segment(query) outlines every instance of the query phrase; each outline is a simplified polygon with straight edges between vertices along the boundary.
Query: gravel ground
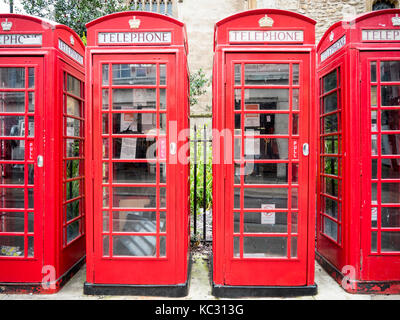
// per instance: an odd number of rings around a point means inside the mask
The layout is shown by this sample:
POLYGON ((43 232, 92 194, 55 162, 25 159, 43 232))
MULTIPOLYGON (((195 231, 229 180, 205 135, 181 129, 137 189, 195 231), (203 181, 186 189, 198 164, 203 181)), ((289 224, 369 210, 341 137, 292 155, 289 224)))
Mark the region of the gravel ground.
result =
MULTIPOLYGON (((208 241, 212 241, 212 212, 213 211, 210 210, 206 211, 206 240, 208 241)), ((203 239, 203 210, 199 208, 197 216, 197 240, 203 239)), ((190 219, 192 235, 192 240, 195 240, 194 235, 194 226, 193 228, 194 223, 193 219, 193 215, 191 215, 190 219)))

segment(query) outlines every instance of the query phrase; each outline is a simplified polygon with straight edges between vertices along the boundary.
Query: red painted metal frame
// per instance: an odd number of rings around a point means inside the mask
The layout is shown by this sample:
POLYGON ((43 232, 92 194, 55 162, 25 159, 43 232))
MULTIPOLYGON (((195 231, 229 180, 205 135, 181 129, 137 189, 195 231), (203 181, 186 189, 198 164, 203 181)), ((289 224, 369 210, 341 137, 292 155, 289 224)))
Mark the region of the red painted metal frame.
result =
MULTIPOLYGON (((315 62, 314 29, 315 21, 296 13, 279 10, 252 10, 234 15, 218 22, 215 27, 215 50, 213 72, 213 128, 219 132, 221 137, 215 133, 213 139, 213 200, 213 281, 216 286, 292 286, 314 286, 314 212, 315 168, 312 164, 316 158, 315 131, 311 129, 316 126, 315 111, 315 101, 311 93, 315 90, 315 62), (297 137, 290 134, 282 137, 297 140, 297 158, 292 154, 294 145, 290 145, 288 161, 273 160, 272 163, 297 161, 305 166, 300 171, 299 186, 302 190, 299 195, 299 209, 300 215, 298 237, 302 239, 298 243, 298 258, 243 258, 233 258, 233 226, 232 222, 233 202, 233 161, 230 148, 220 141, 230 141, 228 135, 220 132, 225 129, 232 130, 233 114, 238 112, 233 110, 233 93, 235 86, 233 82, 233 62, 242 64, 248 62, 300 64, 301 81, 299 86, 300 90, 300 106, 303 120, 300 124, 301 132, 297 137), (287 28, 304 31, 304 42, 300 44, 248 44, 243 43, 239 45, 229 44, 228 37, 229 30, 286 30, 287 28), (273 27, 262 29, 258 27, 258 20, 268 14, 274 21, 273 27), (304 156, 300 151, 302 143, 310 143, 310 156, 304 156), (224 165, 224 154, 228 160, 224 165), (220 159, 220 163, 215 163, 216 159, 220 159)), ((299 112, 266 110, 258 113, 285 113, 291 115, 299 112)), ((292 88, 291 82, 285 88, 292 88)), ((264 161, 254 160, 255 164, 264 161)), ((293 126, 289 120, 289 129, 293 126)), ((249 185, 250 188, 258 185, 249 185)), ((245 210, 251 212, 258 210, 245 210)), ((274 135, 275 138, 282 135, 274 135)), ((257 236, 261 234, 250 234, 257 236)))
MULTIPOLYGON (((95 285, 103 284, 120 285, 178 285, 186 282, 189 262, 189 163, 181 163, 178 159, 179 152, 188 146, 189 110, 188 100, 189 86, 187 68, 187 52, 186 31, 184 25, 178 21, 169 17, 149 12, 124 12, 103 17, 88 23, 88 45, 86 53, 86 60, 88 68, 86 76, 86 92, 88 108, 85 110, 88 121, 86 128, 87 143, 86 158, 94 160, 86 162, 86 174, 87 250, 87 283, 95 285), (122 113, 156 113, 158 121, 161 114, 167 114, 166 146, 173 142, 177 143, 177 155, 169 154, 169 147, 167 147, 166 161, 159 159, 159 152, 153 163, 167 163, 167 184, 161 184, 157 181, 152 187, 165 187, 167 195, 167 209, 160 209, 166 213, 167 221, 167 233, 161 233, 159 229, 152 235, 167 236, 167 250, 166 257, 158 257, 160 249, 157 245, 157 257, 103 256, 102 249, 103 223, 101 204, 102 196, 102 175, 101 114, 122 113), (101 111, 101 65, 114 63, 146 63, 167 65, 167 84, 151 86, 122 86, 126 88, 165 88, 167 92, 167 110, 156 109, 152 110, 113 111, 111 101, 109 101, 109 111, 101 111), (96 43, 98 32, 131 32, 128 21, 134 16, 141 21, 140 28, 134 31, 172 31, 172 43, 167 45, 105 45, 96 43)), ((118 160, 118 162, 146 162, 145 158, 134 160, 118 160)), ((160 211, 159 206, 155 209, 140 209, 140 211, 160 211)), ((130 133, 129 138, 145 136, 130 133)), ((112 172, 110 172, 108 185, 112 185, 112 172)), ((133 209, 126 209, 114 209, 114 211, 128 211, 133 209)), ((150 185, 134 183, 136 187, 150 185)), ((115 88, 110 82, 108 89, 115 88)), ((109 232, 108 234, 117 235, 121 233, 109 232)), ((113 136, 109 126, 109 137, 113 136)), ((128 184, 118 184, 118 186, 127 186, 128 184)), ((111 68, 109 68, 110 76, 111 82, 111 68)), ((157 223, 160 218, 157 213, 157 223)), ((156 99, 159 101, 159 92, 156 99)))
MULTIPOLYGON (((400 31, 399 27, 393 25, 392 18, 400 13, 399 9, 389 9, 369 13, 359 16, 351 21, 336 23, 329 28, 322 38, 317 48, 318 56, 318 80, 339 66, 341 70, 341 86, 342 134, 343 144, 342 157, 343 161, 342 182, 342 232, 340 245, 323 235, 321 231, 321 215, 317 217, 317 259, 332 275, 338 282, 342 284, 343 279, 350 280, 348 284, 343 286, 346 291, 353 293, 382 293, 387 294, 400 292, 400 276, 399 259, 400 253, 377 254, 371 253, 371 135, 370 82, 369 61, 400 60, 400 46, 398 41, 363 41, 361 36, 362 30, 381 30, 390 29, 400 31), (347 37, 345 45, 321 62, 320 55, 343 36, 347 37)), ((381 230, 380 225, 373 230, 381 230)), ((320 207, 318 202, 318 213, 320 207)))
POLYGON ((62 163, 63 146, 62 135, 63 94, 62 85, 62 75, 64 70, 83 79, 84 65, 77 62, 70 56, 58 48, 60 39, 83 57, 85 48, 78 35, 68 27, 33 17, 15 14, 1 14, 0 21, 7 20, 12 23, 11 31, 1 31, 2 35, 23 34, 42 34, 42 44, 17 46, 7 45, 0 47, 0 58, 3 66, 15 64, 22 66, 36 65, 35 111, 35 141, 36 146, 33 151, 32 160, 35 165, 35 233, 38 237, 35 242, 35 255, 36 267, 31 267, 28 260, 20 261, 16 258, 0 257, 1 272, 0 281, 6 291, 20 292, 53 293, 59 290, 61 285, 66 281, 82 262, 85 254, 85 236, 64 248, 62 243, 63 227, 62 192, 62 179, 64 175, 62 163), (53 281, 54 287, 47 289, 42 287, 43 276, 47 276, 46 281, 53 281), (38 155, 44 155, 44 164, 42 168, 38 167, 36 161, 38 155))

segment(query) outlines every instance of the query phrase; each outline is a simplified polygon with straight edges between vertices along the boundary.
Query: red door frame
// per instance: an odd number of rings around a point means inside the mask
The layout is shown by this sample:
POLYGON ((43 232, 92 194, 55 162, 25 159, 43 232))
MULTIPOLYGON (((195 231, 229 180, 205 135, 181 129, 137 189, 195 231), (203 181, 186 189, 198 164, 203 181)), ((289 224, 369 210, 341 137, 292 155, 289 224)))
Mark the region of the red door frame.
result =
MULTIPOLYGON (((225 219, 225 272, 224 284, 229 285, 258 285, 281 286, 305 286, 307 282, 307 247, 308 219, 307 215, 308 209, 308 169, 309 157, 303 155, 300 151, 302 145, 309 142, 309 111, 310 103, 309 88, 310 84, 307 72, 310 68, 308 54, 282 53, 264 53, 227 53, 226 60, 226 104, 225 108, 226 120, 225 128, 234 132, 233 104, 234 90, 234 64, 245 63, 299 64, 301 77, 299 81, 300 95, 299 101, 300 109, 300 131, 297 138, 291 134, 293 121, 289 120, 288 135, 283 136, 288 139, 289 144, 288 165, 288 190, 292 191, 291 184, 292 161, 305 164, 299 171, 298 197, 299 201, 299 209, 294 211, 298 213, 297 252, 297 258, 291 257, 290 248, 291 232, 287 233, 287 244, 288 258, 234 258, 233 250, 233 187, 234 164, 225 165, 226 210, 228 219, 225 219)), ((280 236, 281 234, 272 233, 266 234, 245 234, 241 232, 242 236, 280 236)), ((272 111, 273 113, 293 115, 293 111, 272 111)), ((287 216, 287 225, 289 231, 291 227, 290 209, 287 216)), ((291 191, 288 192, 288 208, 291 208, 291 191)), ((278 163, 273 160, 268 160, 264 163, 278 163)), ((291 81, 288 86, 281 86, 287 88, 292 88, 291 81)), ((287 212, 283 209, 275 209, 275 211, 287 212)), ((244 74, 243 69, 241 73, 243 81, 244 74)), ((249 86, 253 88, 261 88, 258 86, 249 86)), ((273 135, 278 138, 283 135, 273 135)), ((243 135, 241 145, 244 145, 243 135)), ((241 246, 240 253, 244 252, 241 246)), ((280 86, 272 86, 276 89, 280 86)), ((242 92, 242 100, 245 92, 242 92)), ((228 163, 234 162, 228 159, 228 163)), ((279 184, 274 187, 281 187, 279 184)), ((262 185, 267 187, 272 185, 262 185)), ((251 187, 253 185, 245 185, 251 187)))
MULTIPOLYGON (((170 156, 169 148, 166 148, 167 179, 166 190, 167 194, 167 229, 166 233, 167 239, 167 257, 106 257, 102 255, 102 235, 103 221, 100 212, 102 212, 101 197, 94 197, 93 217, 94 237, 94 267, 96 271, 94 277, 94 283, 115 284, 127 283, 140 285, 165 284, 176 284, 175 266, 176 262, 176 248, 177 244, 176 229, 178 217, 175 202, 175 195, 174 188, 167 187, 176 185, 176 166, 172 165, 176 156, 170 156), (125 270, 130 270, 129 274, 125 270), (121 274, 125 275, 121 279, 121 274)), ((94 195, 101 194, 97 188, 102 184, 102 142, 98 133, 102 132, 101 121, 101 83, 101 66, 104 62, 108 64, 123 63, 136 63, 167 64, 167 106, 166 111, 168 122, 177 120, 177 110, 171 106, 176 105, 177 96, 173 93, 176 88, 176 76, 174 72, 176 64, 176 55, 159 53, 140 53, 133 55, 124 54, 102 55, 93 55, 93 73, 94 77, 93 88, 94 92, 93 99, 93 152, 94 195)), ((166 138, 169 143, 177 142, 173 132, 170 133, 171 127, 166 131, 166 138)), ((147 184, 133 184, 138 187, 143 187, 147 184)), ((159 183, 154 186, 158 189, 159 183)), ((160 234, 157 230, 157 239, 160 234)), ((110 181, 111 179, 112 174, 110 171, 110 181)), ((109 103, 111 109, 111 99, 109 103)), ((151 109, 150 113, 155 113, 151 109)))
MULTIPOLYGON (((377 159, 383 159, 381 156, 382 132, 380 125, 382 101, 380 87, 384 85, 400 85, 400 82, 387 82, 381 83, 380 74, 380 61, 391 61, 395 60, 400 61, 400 56, 398 52, 390 51, 374 51, 360 51, 361 77, 361 92, 367 93, 361 95, 360 99, 361 105, 361 123, 366 124, 361 126, 361 139, 362 143, 365 147, 361 155, 362 185, 364 186, 361 190, 362 201, 363 205, 361 213, 361 246, 363 262, 361 272, 361 280, 371 280, 380 281, 395 280, 400 281, 400 252, 381 252, 381 236, 382 231, 393 231, 399 233, 399 228, 384 228, 381 224, 381 215, 382 201, 380 205, 381 193, 378 187, 382 184, 378 174, 377 200, 377 210, 376 214, 377 226, 372 228, 371 213, 372 215, 371 194, 371 184, 372 175, 371 156, 372 152, 371 147, 372 129, 370 124, 372 123, 371 114, 371 82, 370 63, 373 61, 377 62, 376 71, 376 80, 373 85, 377 87, 376 105, 377 121, 377 129, 373 132, 377 135, 378 145, 378 152, 377 159), (371 245, 372 230, 377 233, 377 252, 372 252, 371 245)), ((388 157, 400 159, 400 150, 397 155, 391 155, 388 157)), ((385 179, 387 183, 400 181, 397 179, 385 179)), ((400 110, 400 108, 392 107, 391 109, 385 108, 387 110, 400 110)), ((377 173, 381 172, 381 167, 377 164, 377 173)), ((395 204, 391 207, 400 208, 399 204, 395 204)))
MULTIPOLYGON (((0 264, 4 263, 4 267, 6 271, 2 273, 2 282, 37 282, 37 275, 41 273, 44 257, 44 236, 43 232, 44 218, 44 205, 43 201, 44 189, 44 175, 43 177, 44 167, 38 167, 37 162, 38 155, 43 155, 44 147, 44 132, 43 128, 44 124, 43 107, 44 79, 43 81, 44 69, 44 57, 30 57, 0 56, 0 67, 22 67, 26 68, 25 89, 3 89, 0 91, 25 91, 25 113, 21 113, 27 118, 27 111, 29 102, 27 92, 35 92, 35 109, 34 114, 35 118, 34 139, 25 138, 25 158, 24 163, 34 164, 34 228, 33 233, 28 232, 28 223, 27 212, 25 215, 25 234, 34 235, 34 257, 29 257, 25 256, 20 258, 12 257, 0 257, 0 264), (28 89, 28 67, 35 67, 35 87, 33 91, 28 89), (31 148, 29 141, 35 140, 31 148)), ((25 208, 28 208, 28 196, 25 191, 25 208)), ((25 240, 25 254, 29 246, 27 240, 25 240)), ((22 115, 20 114, 6 113, 9 115, 22 115)), ((29 173, 25 172, 25 180, 29 173)))

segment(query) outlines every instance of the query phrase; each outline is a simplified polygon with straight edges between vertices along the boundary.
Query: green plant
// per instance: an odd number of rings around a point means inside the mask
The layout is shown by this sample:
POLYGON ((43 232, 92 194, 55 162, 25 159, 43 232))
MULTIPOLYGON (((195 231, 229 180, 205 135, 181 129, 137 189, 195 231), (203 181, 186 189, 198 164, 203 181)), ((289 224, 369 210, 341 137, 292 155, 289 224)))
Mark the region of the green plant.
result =
POLYGON ((200 69, 190 75, 190 106, 195 106, 198 102, 198 97, 206 93, 206 87, 210 86, 211 81, 210 79, 206 77, 206 75, 202 69, 201 67, 200 69))
MULTIPOLYGON (((206 179, 206 183, 205 194, 204 191, 204 146, 203 142, 197 142, 197 172, 196 177, 194 171, 195 158, 194 147, 194 130, 191 134, 190 147, 191 151, 190 174, 190 198, 191 212, 193 215, 194 209, 194 200, 196 196, 197 202, 197 214, 201 213, 203 209, 204 198, 206 202, 206 210, 210 209, 212 205, 212 143, 207 141, 206 146, 206 173, 205 171, 206 179), (197 191, 194 195, 194 190, 195 176, 197 180, 197 191)), ((204 130, 197 130, 197 140, 203 139, 204 130)))

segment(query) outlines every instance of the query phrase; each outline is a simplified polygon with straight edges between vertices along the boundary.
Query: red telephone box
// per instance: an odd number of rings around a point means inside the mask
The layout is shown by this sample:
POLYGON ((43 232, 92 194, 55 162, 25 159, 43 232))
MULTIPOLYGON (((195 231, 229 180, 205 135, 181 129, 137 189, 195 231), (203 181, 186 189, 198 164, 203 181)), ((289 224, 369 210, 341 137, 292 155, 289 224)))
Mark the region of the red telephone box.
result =
POLYGON ((354 293, 400 293, 400 121, 400 10, 391 9, 372 12, 359 16, 352 21, 338 22, 329 28, 318 45, 319 114, 320 118, 319 131, 319 140, 317 226, 317 260, 348 291, 354 293))
POLYGON ((74 31, 66 26, 29 16, 13 14, 0 14, 0 203, 0 292, 30 292, 53 293, 77 271, 84 261, 85 249, 84 202, 84 74, 84 45, 74 31))
POLYGON ((184 24, 170 17, 150 12, 123 12, 102 17, 87 24, 88 40, 86 55, 88 70, 87 75, 88 119, 92 119, 87 128, 88 146, 85 154, 93 160, 87 163, 88 177, 86 181, 88 222, 87 227, 87 280, 83 290, 88 294, 121 294, 185 296, 188 290, 189 252, 189 182, 188 134, 189 122, 187 57, 187 42, 184 24))
POLYGON ((313 99, 315 66, 315 21, 296 13, 279 10, 262 9, 243 12, 219 21, 215 27, 215 48, 213 82, 213 144, 214 155, 213 178, 213 229, 213 294, 217 296, 236 296, 305 295, 316 293, 317 288, 314 282, 315 170, 316 146, 314 142, 313 117, 315 104, 313 99))

